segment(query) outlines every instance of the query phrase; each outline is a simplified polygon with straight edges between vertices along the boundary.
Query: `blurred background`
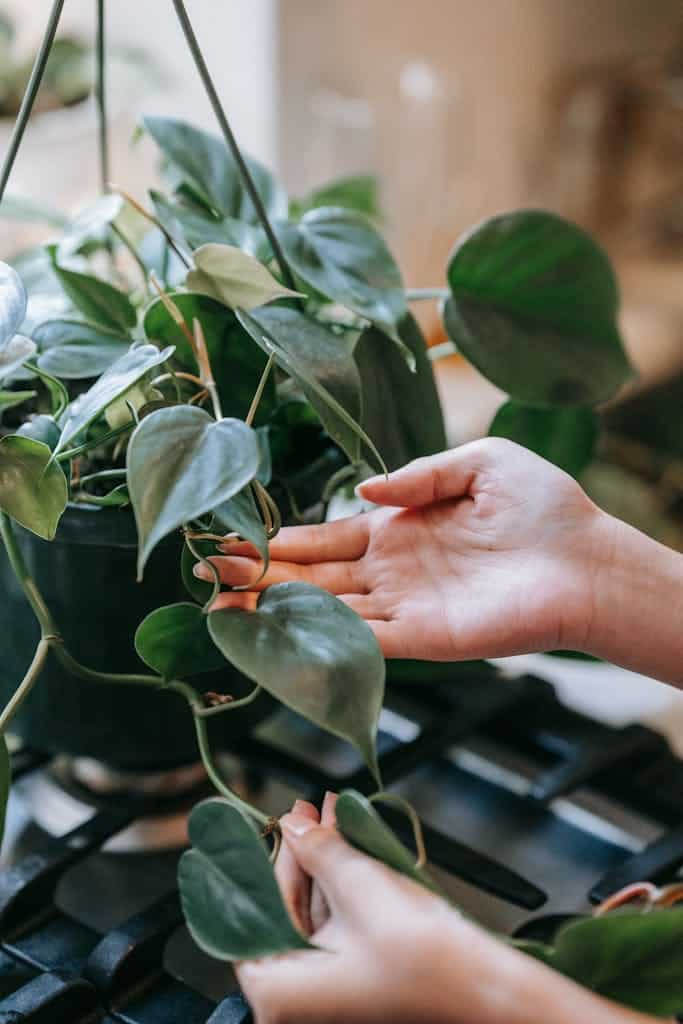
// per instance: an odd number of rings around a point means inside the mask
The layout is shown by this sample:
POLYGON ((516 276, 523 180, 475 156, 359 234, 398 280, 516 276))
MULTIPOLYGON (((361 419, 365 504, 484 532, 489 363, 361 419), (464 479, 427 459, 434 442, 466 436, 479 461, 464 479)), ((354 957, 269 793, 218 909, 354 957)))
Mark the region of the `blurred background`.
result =
MULTIPOLYGON (((601 457, 583 482, 600 502, 673 545, 683 548, 683 7, 679 0, 552 0, 421 0, 191 0, 187 3, 210 68, 241 143, 280 175, 293 196, 333 179, 358 173, 377 176, 383 224, 410 287, 443 286, 446 257, 457 235, 481 218, 517 205, 543 205, 575 220, 597 235, 615 261, 623 293, 622 330, 640 378, 605 415, 608 429, 601 457)), ((97 194, 98 182, 91 54, 95 6, 92 0, 67 0, 62 28, 60 62, 28 133, 8 191, 12 200, 0 221, 0 244, 4 257, 55 232, 60 216, 84 205, 97 194), (53 222, 26 220, 26 201, 47 207, 53 222)), ((110 88, 114 180, 142 201, 156 174, 151 147, 130 141, 142 112, 171 114, 213 129, 213 120, 168 0, 118 0, 109 4, 110 88)), ((5 148, 30 61, 45 24, 50 0, 0 0, 7 22, 0 52, 0 150, 5 148)), ((501 396, 456 356, 435 363, 452 442, 484 433, 501 396)), ((418 312, 431 344, 442 340, 436 304, 421 304, 418 312)))

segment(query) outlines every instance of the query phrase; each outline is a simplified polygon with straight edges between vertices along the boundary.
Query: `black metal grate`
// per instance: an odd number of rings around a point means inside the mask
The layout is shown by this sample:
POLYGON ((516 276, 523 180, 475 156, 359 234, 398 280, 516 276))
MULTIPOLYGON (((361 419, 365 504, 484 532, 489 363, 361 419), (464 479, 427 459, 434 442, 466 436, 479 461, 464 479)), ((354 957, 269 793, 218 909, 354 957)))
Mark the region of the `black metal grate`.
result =
MULTIPOLYGON (((381 761, 385 783, 407 786, 419 776, 425 793, 434 793, 432 810, 439 821, 440 794, 451 793, 460 801, 451 834, 428 823, 425 836, 432 863, 460 881, 526 913, 540 909, 562 882, 535 877, 542 846, 575 844, 577 861, 590 851, 583 894, 594 901, 632 881, 646 879, 661 882, 673 879, 683 864, 683 763, 674 757, 663 737, 640 725, 615 730, 560 705, 550 684, 531 676, 509 681, 489 666, 476 664, 452 669, 452 678, 427 684, 407 682, 390 687, 388 706, 398 721, 411 724, 413 736, 401 739, 387 730, 381 735, 381 761), (644 815, 655 828, 654 839, 642 849, 627 849, 612 840, 582 834, 577 825, 558 831, 551 802, 587 789, 632 814, 644 815), (474 739, 530 766, 523 787, 507 787, 493 776, 479 776, 457 752, 468 749, 474 739), (500 837, 493 847, 515 869, 466 842, 459 830, 476 819, 482 840, 487 831, 500 837), (517 837, 506 849, 504 835, 517 837)), ((104 933, 61 907, 56 893, 74 867, 86 864, 105 841, 127 827, 146 807, 139 799, 100 811, 83 825, 59 839, 41 835, 26 854, 0 874, 0 1024, 236 1024, 250 1020, 248 1008, 237 991, 216 1002, 165 967, 168 943, 181 927, 182 917, 170 870, 149 888, 153 902, 104 933)), ((322 757, 316 765, 303 758, 322 737, 310 726, 292 718, 288 743, 276 734, 247 737, 230 752, 245 766, 276 785, 287 785, 316 801, 326 789, 373 788, 364 769, 333 771, 322 757), (295 742, 297 731, 305 730, 310 743, 295 742)), ((15 778, 39 770, 47 759, 39 753, 21 750, 14 760, 15 778)), ((390 823, 409 840, 406 824, 399 814, 387 813, 390 823)))

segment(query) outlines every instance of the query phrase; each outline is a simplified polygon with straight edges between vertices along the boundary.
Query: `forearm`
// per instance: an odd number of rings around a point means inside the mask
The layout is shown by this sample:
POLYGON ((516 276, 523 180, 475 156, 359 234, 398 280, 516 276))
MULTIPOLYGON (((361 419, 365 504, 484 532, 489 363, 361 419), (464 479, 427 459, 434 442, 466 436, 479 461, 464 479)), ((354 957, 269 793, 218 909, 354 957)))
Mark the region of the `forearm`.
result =
POLYGON ((599 520, 593 550, 591 577, 592 608, 588 609, 587 622, 583 641, 578 645, 581 650, 634 671, 683 687, 683 555, 656 542, 619 520, 604 514, 599 520))

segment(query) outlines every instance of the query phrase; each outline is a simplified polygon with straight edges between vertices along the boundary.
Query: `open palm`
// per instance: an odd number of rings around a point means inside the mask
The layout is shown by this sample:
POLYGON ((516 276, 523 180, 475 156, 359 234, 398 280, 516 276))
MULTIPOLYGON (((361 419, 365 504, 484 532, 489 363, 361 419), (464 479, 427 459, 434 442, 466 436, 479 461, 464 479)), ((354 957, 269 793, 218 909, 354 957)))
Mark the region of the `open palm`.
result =
POLYGON ((213 558, 225 583, 235 586, 253 585, 253 590, 220 594, 214 607, 255 607, 259 591, 274 583, 296 580, 307 581, 334 593, 370 623, 387 657, 445 660, 490 657, 581 644, 579 623, 586 620, 586 605, 589 598, 591 553, 599 542, 597 510, 572 478, 527 450, 501 439, 486 439, 437 456, 418 460, 386 478, 376 477, 362 485, 363 498, 383 506, 363 515, 322 525, 283 529, 271 546, 272 562, 267 575, 255 584, 261 567, 248 545, 230 545, 231 556, 213 558))

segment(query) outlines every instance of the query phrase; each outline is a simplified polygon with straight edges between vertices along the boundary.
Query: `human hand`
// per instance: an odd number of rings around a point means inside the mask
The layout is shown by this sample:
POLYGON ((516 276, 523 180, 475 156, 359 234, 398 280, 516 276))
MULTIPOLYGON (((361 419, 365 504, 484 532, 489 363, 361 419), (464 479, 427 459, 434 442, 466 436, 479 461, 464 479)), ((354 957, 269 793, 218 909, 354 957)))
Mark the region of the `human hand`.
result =
POLYGON ((496 939, 458 914, 444 900, 349 846, 335 829, 334 795, 327 794, 320 819, 314 806, 299 800, 282 821, 283 844, 276 864, 276 874, 292 918, 318 948, 242 963, 236 967, 238 979, 253 1010, 257 1024, 403 1024, 570 1024, 590 1020, 592 1024, 648 1024, 652 1020, 606 1002, 496 939))
MULTIPOLYGON (((220 594, 213 607, 255 608, 258 593, 272 583, 303 579, 331 591, 366 619, 376 634, 386 656, 432 660, 452 660, 498 656, 559 648, 584 649, 592 606, 592 574, 597 550, 604 548, 607 516, 599 511, 570 476, 513 442, 490 438, 414 462, 387 477, 375 477, 359 487, 363 497, 383 507, 363 515, 326 524, 283 529, 271 545, 271 566, 263 579, 255 583, 261 567, 249 545, 230 545, 228 556, 212 558, 225 584, 253 586, 253 591, 220 594)), ((208 570, 199 565, 197 574, 209 578, 208 570)))

